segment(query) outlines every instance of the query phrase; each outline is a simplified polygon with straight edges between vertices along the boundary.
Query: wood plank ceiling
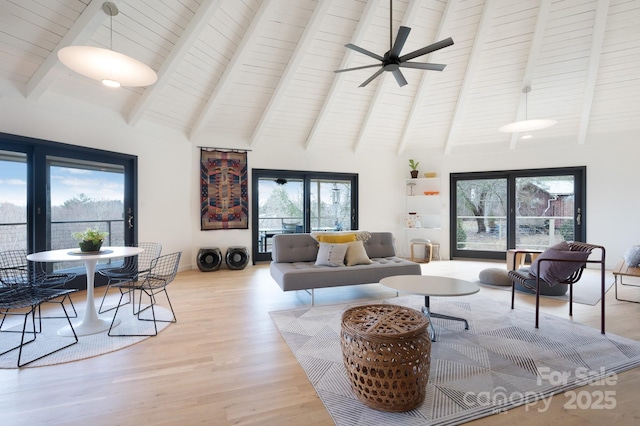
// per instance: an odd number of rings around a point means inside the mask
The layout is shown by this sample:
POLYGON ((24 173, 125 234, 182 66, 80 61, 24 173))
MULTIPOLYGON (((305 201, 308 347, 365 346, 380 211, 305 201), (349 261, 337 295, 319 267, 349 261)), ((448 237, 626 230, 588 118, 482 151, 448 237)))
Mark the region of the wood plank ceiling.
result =
POLYGON ((57 50, 72 44, 110 47, 110 18, 101 10, 101 0, 0 0, 0 90, 37 102, 54 95, 70 102, 97 104, 119 113, 130 127, 146 121, 180 130, 192 141, 219 136, 248 148, 261 144, 297 144, 308 149, 388 149, 400 154, 405 150, 427 147, 449 152, 471 145, 491 145, 514 150, 524 143, 515 135, 497 132, 499 126, 525 117, 558 119, 558 125, 535 133, 538 139, 551 138, 561 144, 585 144, 598 136, 640 131, 640 0, 393 0, 393 38, 401 24, 412 28, 403 54, 451 36, 456 44, 413 61, 448 64, 443 72, 402 69, 409 84, 399 88, 391 74, 385 73, 363 89, 357 86, 375 72, 375 68, 336 74, 333 70, 375 63, 372 59, 343 47, 348 42, 382 55, 389 47, 389 0, 115 0, 121 13, 113 18, 113 49, 141 60, 158 72, 158 83, 147 88, 108 89, 65 68, 57 59, 57 50), (525 97, 521 89, 528 84, 534 89, 525 97))

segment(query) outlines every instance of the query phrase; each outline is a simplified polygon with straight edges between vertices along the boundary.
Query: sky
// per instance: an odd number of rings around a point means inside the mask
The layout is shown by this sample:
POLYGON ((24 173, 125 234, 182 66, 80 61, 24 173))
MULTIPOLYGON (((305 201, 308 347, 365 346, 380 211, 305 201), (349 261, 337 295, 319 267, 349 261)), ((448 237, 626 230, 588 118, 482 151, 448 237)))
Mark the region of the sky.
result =
MULTIPOLYGON (((64 167, 51 167, 51 201, 54 206, 63 204, 67 200, 76 197, 80 194, 84 194, 93 200, 123 200, 124 188, 124 175, 120 173, 115 173, 64 167)), ((27 182, 26 163, 7 161, 0 161, 0 202, 7 202, 21 206, 26 206, 26 196, 27 182)))

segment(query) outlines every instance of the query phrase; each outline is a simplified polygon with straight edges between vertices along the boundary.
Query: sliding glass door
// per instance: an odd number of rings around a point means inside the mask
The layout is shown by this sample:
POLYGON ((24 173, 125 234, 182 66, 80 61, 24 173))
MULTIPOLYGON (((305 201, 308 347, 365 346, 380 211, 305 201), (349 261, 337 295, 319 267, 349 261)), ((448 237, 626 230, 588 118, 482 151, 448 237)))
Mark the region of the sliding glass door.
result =
POLYGON ((586 231, 584 224, 586 190, 585 186, 586 168, 543 169, 494 172, 462 173, 451 175, 451 218, 452 230, 450 239, 453 257, 503 259, 507 249, 517 248, 542 250, 563 240, 585 241, 586 231))
POLYGON ((6 151, 0 151, 0 251, 12 250, 16 249, 27 250, 27 155, 23 153, 6 151))
POLYGON ((271 261, 271 247, 272 239, 275 235, 285 233, 299 233, 315 231, 344 230, 357 229, 357 174, 350 174, 254 169, 252 173, 253 191, 252 226, 253 242, 253 261, 271 261))
MULTIPOLYGON (((72 237, 72 233, 84 231, 87 227, 108 232, 104 246, 124 246, 126 232, 124 207, 125 189, 125 169, 124 165, 90 161, 85 161, 51 156, 47 156, 48 203, 47 208, 47 247, 52 250, 73 247, 78 244, 72 237)), ((67 264, 54 264, 54 269, 68 267, 67 264)))
MULTIPOLYGON (((136 222, 137 188, 137 157, 113 152, 0 133, 0 250, 24 249, 31 253, 77 246, 70 233, 91 227, 109 232, 108 245, 130 245, 137 242, 136 222)), ((47 264, 48 268, 71 268, 73 264, 47 264)), ((84 286, 83 276, 73 285, 84 286)), ((85 268, 79 268, 78 272, 82 275, 85 268)))

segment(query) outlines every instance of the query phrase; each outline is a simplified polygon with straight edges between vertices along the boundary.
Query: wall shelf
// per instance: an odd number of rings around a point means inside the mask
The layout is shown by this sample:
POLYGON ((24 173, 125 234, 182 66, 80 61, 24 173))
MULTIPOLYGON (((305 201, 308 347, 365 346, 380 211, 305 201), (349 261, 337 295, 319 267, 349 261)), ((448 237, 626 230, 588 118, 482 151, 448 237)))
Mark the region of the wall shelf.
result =
POLYGON ((404 224, 405 244, 403 244, 403 254, 408 256, 410 252, 410 241, 415 238, 423 238, 428 239, 434 242, 440 243, 442 239, 442 214, 441 181, 439 177, 433 178, 418 178, 405 180, 405 211, 404 224), (409 215, 410 212, 415 214, 409 215))

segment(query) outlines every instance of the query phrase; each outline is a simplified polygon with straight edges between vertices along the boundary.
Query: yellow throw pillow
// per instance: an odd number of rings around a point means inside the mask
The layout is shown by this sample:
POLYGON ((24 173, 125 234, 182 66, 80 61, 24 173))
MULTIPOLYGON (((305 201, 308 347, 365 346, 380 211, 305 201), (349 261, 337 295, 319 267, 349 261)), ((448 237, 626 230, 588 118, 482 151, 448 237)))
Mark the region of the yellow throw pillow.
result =
POLYGON ((355 233, 347 233, 343 234, 330 234, 324 235, 319 233, 316 238, 318 242, 333 243, 347 243, 351 242, 356 241, 357 237, 355 233))

